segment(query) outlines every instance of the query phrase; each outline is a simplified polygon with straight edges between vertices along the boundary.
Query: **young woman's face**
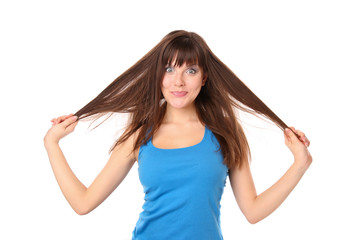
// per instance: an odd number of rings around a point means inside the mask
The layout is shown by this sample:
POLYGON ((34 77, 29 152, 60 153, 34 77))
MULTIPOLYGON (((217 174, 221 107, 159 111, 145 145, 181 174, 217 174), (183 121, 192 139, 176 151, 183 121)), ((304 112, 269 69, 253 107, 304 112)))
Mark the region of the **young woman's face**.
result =
POLYGON ((197 65, 188 65, 185 63, 181 66, 174 66, 169 64, 165 68, 165 74, 162 83, 161 90, 164 97, 168 104, 175 108, 184 108, 189 106, 194 103, 194 101, 200 92, 201 88, 205 84, 205 80, 201 68, 197 65))

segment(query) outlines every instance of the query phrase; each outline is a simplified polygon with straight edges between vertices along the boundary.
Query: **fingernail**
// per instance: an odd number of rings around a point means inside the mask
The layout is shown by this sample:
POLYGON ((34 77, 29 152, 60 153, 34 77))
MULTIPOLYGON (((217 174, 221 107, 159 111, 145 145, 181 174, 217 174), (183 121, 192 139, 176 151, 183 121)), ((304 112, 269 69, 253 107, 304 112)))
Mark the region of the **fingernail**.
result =
POLYGON ((77 120, 77 116, 73 116, 72 119, 72 121, 76 121, 77 120))

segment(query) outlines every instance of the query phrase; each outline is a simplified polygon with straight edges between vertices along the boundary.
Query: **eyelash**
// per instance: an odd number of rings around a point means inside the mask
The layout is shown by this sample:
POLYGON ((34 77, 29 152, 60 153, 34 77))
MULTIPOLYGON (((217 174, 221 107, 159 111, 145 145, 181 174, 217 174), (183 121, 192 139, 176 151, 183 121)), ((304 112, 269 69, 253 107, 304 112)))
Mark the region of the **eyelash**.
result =
POLYGON ((193 68, 189 68, 191 69, 188 69, 188 71, 192 71, 194 72, 190 74, 196 74, 197 72, 197 70, 193 68))
MULTIPOLYGON (((196 74, 197 72, 197 70, 193 68, 190 68, 186 71, 188 72, 190 71, 194 72, 189 74, 196 74)), ((171 67, 165 67, 165 72, 168 72, 168 69, 174 69, 171 67)))
POLYGON ((168 69, 174 69, 171 67, 165 67, 165 72, 168 72, 168 69))

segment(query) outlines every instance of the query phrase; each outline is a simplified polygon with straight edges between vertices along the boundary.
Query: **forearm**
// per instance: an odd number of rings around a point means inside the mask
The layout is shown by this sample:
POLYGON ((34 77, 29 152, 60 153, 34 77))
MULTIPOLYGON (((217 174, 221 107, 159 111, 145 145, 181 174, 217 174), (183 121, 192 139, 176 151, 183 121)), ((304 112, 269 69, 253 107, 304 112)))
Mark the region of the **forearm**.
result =
POLYGON ((45 146, 47 151, 51 166, 54 173, 56 179, 60 187, 60 188, 66 199, 74 210, 76 213, 81 214, 85 211, 84 207, 84 203, 85 195, 87 189, 85 185, 83 185, 75 175, 68 164, 62 151, 58 144, 54 143, 52 144, 48 144, 45 146))
POLYGON ((280 179, 273 185, 265 191, 256 197, 253 204, 252 213, 252 218, 254 223, 255 223, 263 219, 269 215, 280 206, 290 193, 295 187, 298 183, 306 171, 308 167, 298 165, 294 163, 280 179))

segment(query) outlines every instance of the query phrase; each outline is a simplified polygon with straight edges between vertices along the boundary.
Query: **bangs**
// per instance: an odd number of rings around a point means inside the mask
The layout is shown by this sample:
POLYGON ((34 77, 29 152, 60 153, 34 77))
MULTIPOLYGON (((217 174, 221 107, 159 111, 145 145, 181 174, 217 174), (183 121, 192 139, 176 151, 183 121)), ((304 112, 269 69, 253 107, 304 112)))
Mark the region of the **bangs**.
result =
POLYGON ((188 37, 178 37, 169 43, 169 44, 164 50, 162 58, 162 63, 164 67, 169 64, 174 66, 181 66, 185 63, 187 65, 193 65, 197 64, 200 67, 204 69, 205 61, 204 53, 198 45, 188 37))

